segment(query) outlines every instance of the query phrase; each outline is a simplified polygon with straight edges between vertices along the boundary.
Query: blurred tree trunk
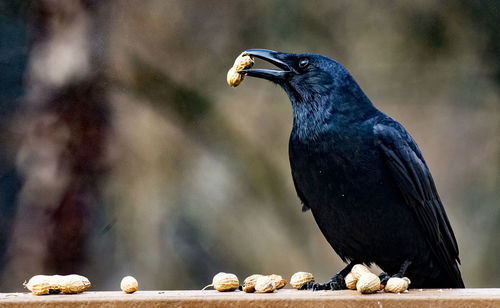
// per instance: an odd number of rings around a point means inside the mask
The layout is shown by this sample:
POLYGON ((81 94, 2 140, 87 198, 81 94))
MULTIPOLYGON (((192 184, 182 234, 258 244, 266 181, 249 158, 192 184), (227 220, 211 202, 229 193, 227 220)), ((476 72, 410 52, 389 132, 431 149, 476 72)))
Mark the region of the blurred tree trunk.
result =
POLYGON ((7 252, 7 262, 2 279, 7 289, 20 289, 22 281, 35 274, 50 273, 66 274, 79 271, 86 257, 85 242, 91 216, 100 199, 99 184, 107 169, 106 154, 106 140, 109 127, 109 113, 102 68, 103 36, 105 8, 99 1, 40 0, 33 2, 31 14, 32 46, 26 76, 26 92, 25 109, 16 124, 24 134, 17 155, 17 166, 23 176, 23 183, 18 200, 17 211, 7 252))

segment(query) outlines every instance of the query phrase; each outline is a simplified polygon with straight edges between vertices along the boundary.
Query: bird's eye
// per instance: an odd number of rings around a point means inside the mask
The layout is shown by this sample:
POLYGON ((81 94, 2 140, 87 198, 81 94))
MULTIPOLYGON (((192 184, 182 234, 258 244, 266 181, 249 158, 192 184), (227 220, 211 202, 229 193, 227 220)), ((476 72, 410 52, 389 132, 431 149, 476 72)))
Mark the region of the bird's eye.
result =
POLYGON ((309 63, 309 60, 307 58, 304 58, 300 59, 298 64, 299 66, 299 68, 303 69, 307 67, 309 63))

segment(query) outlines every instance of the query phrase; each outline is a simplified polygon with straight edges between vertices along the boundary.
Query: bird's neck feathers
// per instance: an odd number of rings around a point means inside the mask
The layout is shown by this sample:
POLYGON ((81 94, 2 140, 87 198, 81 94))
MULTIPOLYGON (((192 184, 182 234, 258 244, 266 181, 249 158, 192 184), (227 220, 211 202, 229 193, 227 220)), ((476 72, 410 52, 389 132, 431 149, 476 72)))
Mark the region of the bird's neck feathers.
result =
POLYGON ((293 125, 292 134, 303 142, 315 141, 322 135, 333 128, 345 129, 359 121, 363 121, 373 116, 378 111, 357 84, 352 78, 340 85, 332 85, 331 87, 323 88, 321 92, 307 91, 305 96, 294 89, 284 87, 292 103, 293 115, 293 125))
POLYGON ((322 132, 327 130, 328 124, 332 116, 333 111, 330 105, 326 103, 326 98, 321 96, 315 97, 313 96, 308 99, 304 100, 301 98, 300 100, 292 99, 293 123, 292 133, 297 137, 304 142, 316 140, 322 132))

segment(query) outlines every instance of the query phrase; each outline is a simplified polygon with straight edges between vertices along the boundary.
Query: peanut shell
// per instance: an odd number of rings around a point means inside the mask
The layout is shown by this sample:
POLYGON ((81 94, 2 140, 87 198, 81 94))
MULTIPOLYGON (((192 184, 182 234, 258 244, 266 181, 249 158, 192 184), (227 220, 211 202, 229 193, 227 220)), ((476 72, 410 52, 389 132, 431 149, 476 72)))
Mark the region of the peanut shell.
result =
POLYGON ((138 282, 134 277, 130 276, 126 276, 121 280, 120 285, 121 290, 128 294, 133 293, 138 290, 138 282))
POLYGON ((85 291, 88 290, 91 285, 90 281, 85 277, 80 275, 72 274, 71 275, 61 276, 60 275, 59 282, 60 290, 64 293, 71 294, 76 293, 80 293, 85 291))
POLYGON ((355 290, 356 290, 357 279, 356 279, 352 273, 351 271, 350 273, 346 275, 345 280, 346 285, 348 289, 355 290))
POLYGON ((351 272, 355 279, 360 279, 361 276, 365 273, 371 273, 369 269, 365 266, 361 264, 357 264, 352 267, 351 272))
POLYGON ((298 289, 305 283, 308 282, 314 282, 314 278, 312 274, 307 272, 298 272, 294 274, 293 274, 291 278, 290 279, 290 284, 291 284, 293 288, 298 289))
POLYGON ((287 281, 284 279, 283 279, 281 275, 273 274, 272 274, 268 276, 275 281, 276 285, 276 289, 280 289, 287 285, 287 281))
POLYGON ((49 294, 56 294, 61 292, 61 288, 62 288, 61 284, 62 284, 64 280, 63 277, 65 276, 57 275, 53 275, 51 276, 47 276, 49 280, 50 284, 49 294))
POLYGON ((44 275, 37 275, 32 277, 31 277, 27 283, 24 283, 24 286, 34 294, 36 295, 40 295, 49 294, 51 287, 50 280, 50 276, 44 275))
POLYGON ((251 293, 255 291, 255 284, 258 278, 264 276, 259 274, 255 274, 250 276, 245 279, 243 284, 243 288, 242 288, 244 292, 251 293))
POLYGON ((268 293, 272 292, 277 289, 276 288, 276 282, 269 276, 261 276, 256 280, 255 287, 255 291, 259 293, 268 293))
POLYGON ((387 282, 385 289, 386 292, 399 293, 403 292, 407 290, 410 282, 408 278, 404 277, 404 278, 391 277, 387 282))
POLYGON ((356 286, 357 291, 364 294, 367 294, 376 292, 380 290, 380 280, 378 276, 370 272, 369 273, 365 273, 361 275, 361 276, 358 280, 356 286))
POLYGON ((243 80, 245 75, 238 72, 244 69, 250 68, 253 66, 254 62, 253 58, 251 56, 241 53, 236 59, 231 69, 228 71, 227 76, 227 82, 229 86, 235 87, 239 85, 242 81, 243 80))
POLYGON ((215 289, 222 292, 227 291, 232 291, 236 290, 239 286, 239 281, 236 275, 229 273, 220 272, 213 277, 213 281, 212 284, 215 289))

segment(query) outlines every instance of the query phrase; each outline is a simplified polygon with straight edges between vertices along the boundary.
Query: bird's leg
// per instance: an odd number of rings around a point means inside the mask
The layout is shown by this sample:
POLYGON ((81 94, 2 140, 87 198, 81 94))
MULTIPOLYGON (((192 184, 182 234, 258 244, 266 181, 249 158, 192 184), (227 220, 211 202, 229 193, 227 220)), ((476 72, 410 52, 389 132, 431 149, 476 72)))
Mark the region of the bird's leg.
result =
POLYGON ((341 290, 347 288, 345 282, 344 278, 351 270, 354 265, 361 262, 356 261, 352 261, 343 269, 334 275, 328 282, 321 284, 322 283, 308 282, 303 284, 300 288, 300 290, 313 290, 311 291, 320 290, 341 290))
POLYGON ((409 260, 405 260, 402 265, 401 264, 400 271, 396 274, 392 276, 394 277, 403 278, 405 274, 407 269, 411 264, 412 262, 409 260))
MULTIPOLYGON (((400 269, 400 271, 392 276, 392 277, 403 278, 407 269, 411 264, 412 262, 409 260, 405 260, 401 266, 400 269)), ((381 285, 383 285, 385 286, 390 277, 386 272, 382 272, 379 276, 379 277, 381 281, 381 285)))

